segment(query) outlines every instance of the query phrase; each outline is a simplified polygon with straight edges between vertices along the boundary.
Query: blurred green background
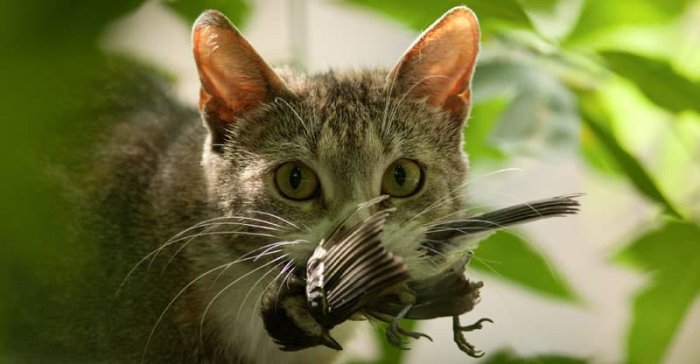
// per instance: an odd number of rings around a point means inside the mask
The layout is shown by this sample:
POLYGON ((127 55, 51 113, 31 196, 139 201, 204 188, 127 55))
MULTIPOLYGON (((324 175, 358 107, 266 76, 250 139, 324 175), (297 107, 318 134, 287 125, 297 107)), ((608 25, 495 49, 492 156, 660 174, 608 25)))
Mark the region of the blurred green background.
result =
MULTIPOLYGON (((612 253, 604 263, 640 272, 648 279, 628 304, 628 319, 623 361, 634 363, 662 362, 700 291, 700 2, 691 0, 639 1, 573 0, 475 0, 462 2, 443 0, 347 0, 334 3, 377 13, 416 30, 423 29, 450 7, 463 4, 471 7, 481 20, 483 47, 474 82, 475 104, 465 137, 473 168, 502 168, 512 157, 525 154, 539 159, 561 154, 573 154, 603 180, 624 184, 655 207, 654 217, 627 234, 627 239, 609 247, 612 253)), ((90 111, 99 100, 92 86, 105 77, 109 58, 98 44, 109 24, 137 9, 142 1, 99 2, 79 0, 68 4, 52 1, 1 2, 0 7, 2 54, 0 58, 0 103, 3 177, 0 240, 0 360, 12 361, 11 343, 25 334, 15 320, 33 312, 18 310, 35 291, 61 291, 57 283, 79 273, 82 244, 71 243, 70 220, 74 218, 69 197, 56 193, 53 165, 56 160, 66 164, 83 156, 90 144, 85 132, 99 127, 90 111)), ((474 267, 489 274, 489 262, 498 262, 498 278, 518 285, 541 296, 573 305, 581 304, 576 289, 556 272, 557 262, 549 263, 523 234, 498 233, 482 244, 474 267)), ((189 23, 205 8, 217 8, 242 25, 257 5, 253 1, 171 1, 163 3, 189 23)), ((486 362, 579 362, 587 358, 570 358, 564 353, 524 358, 503 351, 486 356, 486 362)), ((401 362, 403 353, 383 346, 379 360, 385 363, 401 362)), ((291 63, 304 67, 304 59, 291 59, 291 63)))

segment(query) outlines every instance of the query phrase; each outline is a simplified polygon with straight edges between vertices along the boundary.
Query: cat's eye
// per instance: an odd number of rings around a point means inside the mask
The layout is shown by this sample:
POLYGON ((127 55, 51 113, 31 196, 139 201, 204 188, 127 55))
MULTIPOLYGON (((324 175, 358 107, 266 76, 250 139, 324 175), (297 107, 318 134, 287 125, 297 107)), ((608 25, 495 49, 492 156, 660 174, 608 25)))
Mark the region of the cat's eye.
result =
POLYGON ((391 164, 383 174, 381 188, 382 193, 395 197, 407 197, 416 193, 420 188, 423 182, 423 172, 420 166, 414 161, 407 159, 398 159, 391 164))
POLYGON ((283 164, 276 170, 275 177, 275 182, 280 193, 287 198, 300 201, 309 199, 315 196, 318 190, 319 186, 318 176, 308 167, 302 163, 297 161, 291 161, 283 164))

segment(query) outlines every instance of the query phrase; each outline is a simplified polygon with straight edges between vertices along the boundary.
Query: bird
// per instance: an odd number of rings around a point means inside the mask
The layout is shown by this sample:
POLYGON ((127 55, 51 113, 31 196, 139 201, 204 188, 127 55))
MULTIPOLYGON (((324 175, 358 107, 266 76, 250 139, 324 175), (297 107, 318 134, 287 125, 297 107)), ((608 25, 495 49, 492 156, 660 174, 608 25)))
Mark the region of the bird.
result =
MULTIPOLYGON (((444 270, 420 279, 412 278, 403 260, 382 246, 381 239, 384 223, 394 209, 383 209, 352 226, 345 226, 346 218, 326 237, 321 240, 308 260, 305 272, 293 275, 284 283, 278 283, 268 288, 261 305, 261 317, 268 333, 282 351, 295 351, 319 345, 342 351, 342 346, 329 334, 332 328, 349 319, 366 318, 387 323, 386 338, 390 344, 404 349, 403 337, 432 339, 426 334, 403 329, 400 325, 402 319, 428 320, 440 317, 452 317, 453 338, 459 349, 472 357, 480 357, 484 355, 465 339, 464 332, 482 329, 485 322, 494 323, 490 318, 482 318, 470 325, 462 326, 459 316, 472 310, 479 301, 479 294, 484 282, 469 280, 465 275, 466 268, 473 256, 473 251, 468 251, 444 270)), ((440 223, 426 231, 424 243, 426 254, 432 254, 439 248, 437 244, 449 244, 455 237, 469 237, 517 224, 554 216, 563 216, 577 213, 580 205, 577 199, 581 194, 571 194, 515 205, 485 213, 440 223)))

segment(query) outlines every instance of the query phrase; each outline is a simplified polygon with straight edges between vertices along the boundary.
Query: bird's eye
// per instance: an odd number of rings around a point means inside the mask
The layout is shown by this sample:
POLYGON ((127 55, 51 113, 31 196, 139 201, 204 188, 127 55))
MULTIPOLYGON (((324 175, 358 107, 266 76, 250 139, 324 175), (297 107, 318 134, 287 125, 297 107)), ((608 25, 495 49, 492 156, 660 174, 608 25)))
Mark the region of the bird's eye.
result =
POLYGON ((423 181, 423 172, 420 166, 414 161, 407 159, 398 159, 391 164, 384 173, 382 180, 381 190, 383 194, 389 195, 393 197, 407 197, 413 195, 422 187, 423 181))
POLYGON ((283 164, 276 170, 275 177, 275 182, 280 193, 287 198, 298 201, 307 200, 315 196, 318 190, 319 186, 318 176, 308 167, 299 161, 291 161, 283 164))

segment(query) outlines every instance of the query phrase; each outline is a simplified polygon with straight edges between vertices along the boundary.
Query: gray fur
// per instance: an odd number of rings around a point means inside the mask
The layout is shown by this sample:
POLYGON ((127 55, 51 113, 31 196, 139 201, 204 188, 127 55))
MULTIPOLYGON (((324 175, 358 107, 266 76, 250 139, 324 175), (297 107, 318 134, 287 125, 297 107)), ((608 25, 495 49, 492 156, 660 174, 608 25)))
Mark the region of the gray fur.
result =
POLYGON ((77 331, 85 341, 82 358, 122 362, 230 362, 253 363, 284 362, 328 362, 336 353, 327 348, 315 348, 293 353, 281 353, 265 334, 256 306, 263 291, 274 278, 282 279, 291 267, 302 270, 317 241, 354 206, 380 195, 381 178, 388 165, 400 157, 418 161, 426 173, 425 185, 414 197, 389 199, 352 218, 362 219, 378 208, 397 207, 396 213, 390 215, 382 241, 386 248, 404 258, 413 276, 425 276, 451 263, 436 257, 427 257, 418 245, 429 225, 464 210, 467 163, 462 136, 463 122, 435 107, 407 96, 387 81, 387 71, 369 70, 343 73, 331 72, 309 76, 282 69, 276 71, 289 88, 289 95, 275 97, 241 116, 229 125, 223 145, 214 145, 205 125, 194 113, 168 100, 158 107, 141 105, 127 111, 119 123, 106 131, 106 141, 98 146, 93 169, 84 183, 87 206, 85 235, 94 241, 101 260, 91 278, 95 293, 80 291, 88 304, 105 308, 102 321, 77 331), (283 161, 300 160, 318 173, 322 195, 309 201, 292 201, 282 197, 275 187, 274 172, 283 161), (257 259, 230 264, 246 254, 272 252, 257 259), (254 251, 268 243, 293 242, 275 249, 254 251), (213 225, 196 226, 207 220, 213 225))

